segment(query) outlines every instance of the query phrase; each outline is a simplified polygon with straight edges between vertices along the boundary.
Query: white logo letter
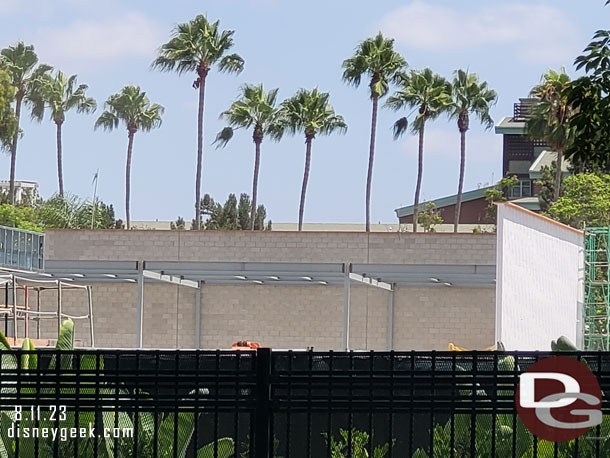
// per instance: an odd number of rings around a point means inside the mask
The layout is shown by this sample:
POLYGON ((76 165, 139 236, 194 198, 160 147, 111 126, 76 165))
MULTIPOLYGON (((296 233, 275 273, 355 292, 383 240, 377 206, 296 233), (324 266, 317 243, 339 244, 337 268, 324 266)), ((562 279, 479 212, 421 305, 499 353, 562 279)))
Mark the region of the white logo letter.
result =
POLYGON ((574 397, 567 397, 554 401, 546 401, 542 400, 537 402, 535 400, 535 383, 537 379, 555 380, 561 382, 564 386, 564 392, 571 393, 580 393, 580 386, 577 380, 566 374, 546 372, 530 373, 527 372, 520 375, 520 403, 523 408, 544 408, 549 409, 563 407, 572 404, 577 399, 574 397))

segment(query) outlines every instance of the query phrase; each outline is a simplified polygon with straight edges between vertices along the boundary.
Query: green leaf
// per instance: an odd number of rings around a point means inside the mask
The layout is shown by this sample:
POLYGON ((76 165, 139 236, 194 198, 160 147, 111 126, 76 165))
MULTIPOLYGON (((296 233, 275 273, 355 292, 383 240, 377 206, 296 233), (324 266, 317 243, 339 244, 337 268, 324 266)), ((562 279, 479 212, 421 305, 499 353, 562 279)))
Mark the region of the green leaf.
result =
MULTIPOLYGON (((234 443, 233 439, 229 438, 222 438, 216 441, 217 445, 217 452, 218 450, 217 458, 229 458, 233 456, 234 452, 234 443)), ((197 453, 197 458, 215 458, 214 451, 214 441, 200 448, 197 453)), ((428 458, 424 456, 423 458, 428 458)))

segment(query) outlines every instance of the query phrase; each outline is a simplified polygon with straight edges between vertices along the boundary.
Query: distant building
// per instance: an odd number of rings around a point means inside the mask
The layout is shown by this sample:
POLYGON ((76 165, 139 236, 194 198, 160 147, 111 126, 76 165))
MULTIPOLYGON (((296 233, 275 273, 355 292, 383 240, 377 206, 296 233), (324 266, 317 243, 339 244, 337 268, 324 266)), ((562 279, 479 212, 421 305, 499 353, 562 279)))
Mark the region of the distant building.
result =
MULTIPOLYGON (((24 197, 28 193, 33 197, 38 194, 38 183, 31 181, 15 181, 15 202, 21 202, 24 197)), ((0 190, 4 193, 8 193, 10 189, 10 180, 0 180, 0 190)))
MULTIPOLYGON (((539 189, 534 182, 541 178, 541 170, 543 166, 550 166, 557 156, 556 152, 550 151, 544 141, 531 138, 526 133, 526 124, 531 117, 532 111, 539 99, 524 98, 514 105, 512 117, 505 117, 496 125, 495 133, 503 135, 503 177, 516 176, 519 180, 518 184, 509 190, 509 199, 517 201, 513 202, 532 210, 539 210, 538 200, 539 189)), ((566 177, 569 173, 570 162, 565 159, 562 163, 562 172, 566 177)))

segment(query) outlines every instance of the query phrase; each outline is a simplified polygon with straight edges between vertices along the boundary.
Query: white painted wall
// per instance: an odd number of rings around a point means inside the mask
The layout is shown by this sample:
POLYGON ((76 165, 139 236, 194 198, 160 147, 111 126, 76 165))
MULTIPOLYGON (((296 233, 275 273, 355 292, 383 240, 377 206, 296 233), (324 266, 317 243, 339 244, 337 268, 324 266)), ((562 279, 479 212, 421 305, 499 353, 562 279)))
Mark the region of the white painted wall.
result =
POLYGON ((498 205, 496 311, 496 340, 502 342, 508 350, 550 350, 551 341, 563 335, 567 337, 580 348, 582 344, 582 308, 584 293, 584 244, 582 232, 508 203, 498 205))

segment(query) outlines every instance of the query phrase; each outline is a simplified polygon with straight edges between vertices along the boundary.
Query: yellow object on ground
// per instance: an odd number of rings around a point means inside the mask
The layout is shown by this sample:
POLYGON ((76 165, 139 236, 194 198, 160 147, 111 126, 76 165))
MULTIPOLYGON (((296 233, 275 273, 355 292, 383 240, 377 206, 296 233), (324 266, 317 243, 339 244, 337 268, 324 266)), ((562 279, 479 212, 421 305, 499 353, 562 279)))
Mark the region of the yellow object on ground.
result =
MULTIPOLYGON (((459 352, 468 351, 472 351, 472 350, 462 347, 457 346, 452 343, 449 343, 448 348, 449 351, 461 351, 459 352)), ((491 346, 484 349, 482 350, 484 351, 492 351, 496 349, 494 344, 491 346)))

